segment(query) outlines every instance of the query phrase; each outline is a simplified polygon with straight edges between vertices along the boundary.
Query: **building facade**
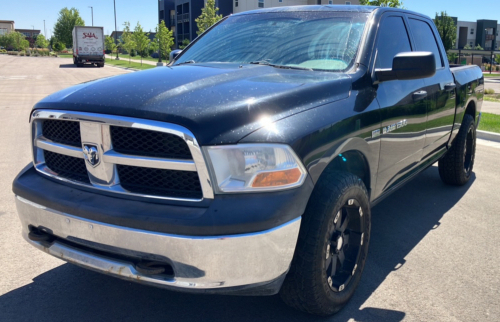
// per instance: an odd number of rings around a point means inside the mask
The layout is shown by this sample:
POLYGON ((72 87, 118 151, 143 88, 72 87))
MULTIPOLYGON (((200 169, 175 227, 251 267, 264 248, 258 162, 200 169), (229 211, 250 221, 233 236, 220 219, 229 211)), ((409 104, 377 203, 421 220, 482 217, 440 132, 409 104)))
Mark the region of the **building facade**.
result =
MULTIPOLYGON (((165 21, 166 26, 173 31, 175 41, 173 42, 177 48, 182 45, 184 39, 191 41, 197 37, 197 27, 195 19, 200 16, 202 8, 205 6, 206 0, 160 0, 158 18, 159 21, 165 21)), ((235 13, 257 9, 283 6, 306 5, 326 5, 330 4, 339 5, 359 5, 359 0, 344 1, 338 0, 215 0, 216 5, 219 9, 218 15, 226 16, 235 13)))
POLYGON ((28 38, 36 38, 41 32, 40 30, 32 29, 16 29, 14 30, 21 33, 28 38))
POLYGON ((14 21, 6 20, 0 20, 0 35, 4 35, 15 30, 15 26, 14 21))
POLYGON ((455 19, 457 29, 455 49, 462 49, 466 46, 473 48, 479 45, 485 50, 496 50, 500 49, 500 38, 498 37, 500 26, 496 20, 477 20, 476 22, 458 21, 455 19))

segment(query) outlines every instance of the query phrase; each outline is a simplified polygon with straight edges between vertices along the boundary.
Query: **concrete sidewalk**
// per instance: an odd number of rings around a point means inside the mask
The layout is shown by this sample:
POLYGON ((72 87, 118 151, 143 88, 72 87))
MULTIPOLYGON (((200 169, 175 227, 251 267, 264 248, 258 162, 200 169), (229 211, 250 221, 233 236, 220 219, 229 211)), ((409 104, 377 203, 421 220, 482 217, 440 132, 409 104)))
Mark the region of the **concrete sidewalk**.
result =
MULTIPOLYGON (((152 65, 156 66, 157 62, 155 62, 147 60, 143 60, 142 62, 143 64, 152 65)), ((112 55, 105 54, 106 58, 111 59, 115 59, 116 57, 115 55, 111 56, 112 55)), ((130 59, 131 62, 140 63, 141 63, 140 59, 138 60, 134 59, 130 59)), ((128 58, 124 58, 120 57, 120 60, 128 61, 129 60, 128 58)), ((165 66, 165 63, 164 64, 165 66)))
POLYGON ((484 100, 482 104, 481 112, 486 113, 490 113, 500 115, 500 103, 495 102, 487 101, 484 100))

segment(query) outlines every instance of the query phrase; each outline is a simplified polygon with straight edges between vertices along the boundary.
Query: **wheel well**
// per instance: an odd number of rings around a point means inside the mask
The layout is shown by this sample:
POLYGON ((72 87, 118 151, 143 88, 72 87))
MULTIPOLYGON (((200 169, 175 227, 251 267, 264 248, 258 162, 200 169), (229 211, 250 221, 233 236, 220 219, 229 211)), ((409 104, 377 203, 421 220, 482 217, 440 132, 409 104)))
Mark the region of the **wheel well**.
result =
POLYGON ((473 101, 471 101, 468 105, 466 109, 465 114, 468 114, 472 116, 475 121, 476 114, 475 112, 476 110, 475 105, 473 101))
POLYGON ((324 176, 323 175, 331 171, 341 171, 348 172, 355 175, 363 181, 368 192, 370 192, 370 172, 369 168, 368 163, 364 155, 360 152, 355 150, 351 150, 342 153, 337 156, 330 162, 321 175, 318 181, 324 176))

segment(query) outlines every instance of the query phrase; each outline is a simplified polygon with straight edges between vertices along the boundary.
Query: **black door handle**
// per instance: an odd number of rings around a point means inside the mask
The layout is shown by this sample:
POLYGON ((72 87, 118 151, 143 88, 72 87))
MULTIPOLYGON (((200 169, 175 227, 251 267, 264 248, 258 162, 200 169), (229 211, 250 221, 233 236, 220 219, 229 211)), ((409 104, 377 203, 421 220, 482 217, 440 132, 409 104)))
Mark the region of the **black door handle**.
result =
POLYGON ((444 87, 445 91, 451 91, 455 89, 456 88, 456 84, 454 83, 449 83, 448 85, 447 83, 444 87))
POLYGON ((412 95, 413 101, 419 101, 426 98, 427 96, 427 92, 422 90, 423 91, 418 91, 413 93, 412 95))

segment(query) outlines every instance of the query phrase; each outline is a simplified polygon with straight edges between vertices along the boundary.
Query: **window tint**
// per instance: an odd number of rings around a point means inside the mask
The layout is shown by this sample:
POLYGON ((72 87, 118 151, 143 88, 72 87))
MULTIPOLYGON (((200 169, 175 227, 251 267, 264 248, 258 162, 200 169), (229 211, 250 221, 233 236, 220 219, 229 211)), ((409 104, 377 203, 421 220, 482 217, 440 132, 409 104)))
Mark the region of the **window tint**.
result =
POLYGON ((383 20, 379 32, 378 40, 376 68, 392 68, 393 58, 399 53, 406 52, 410 52, 411 48, 408 36, 402 17, 392 16, 394 17, 389 17, 383 20))
POLYGON ((443 66, 439 50, 433 33, 431 28, 429 24, 423 21, 414 19, 409 19, 410 23, 410 27, 412 31, 415 40, 416 50, 419 51, 428 51, 434 53, 436 61, 436 68, 443 67, 443 66))

